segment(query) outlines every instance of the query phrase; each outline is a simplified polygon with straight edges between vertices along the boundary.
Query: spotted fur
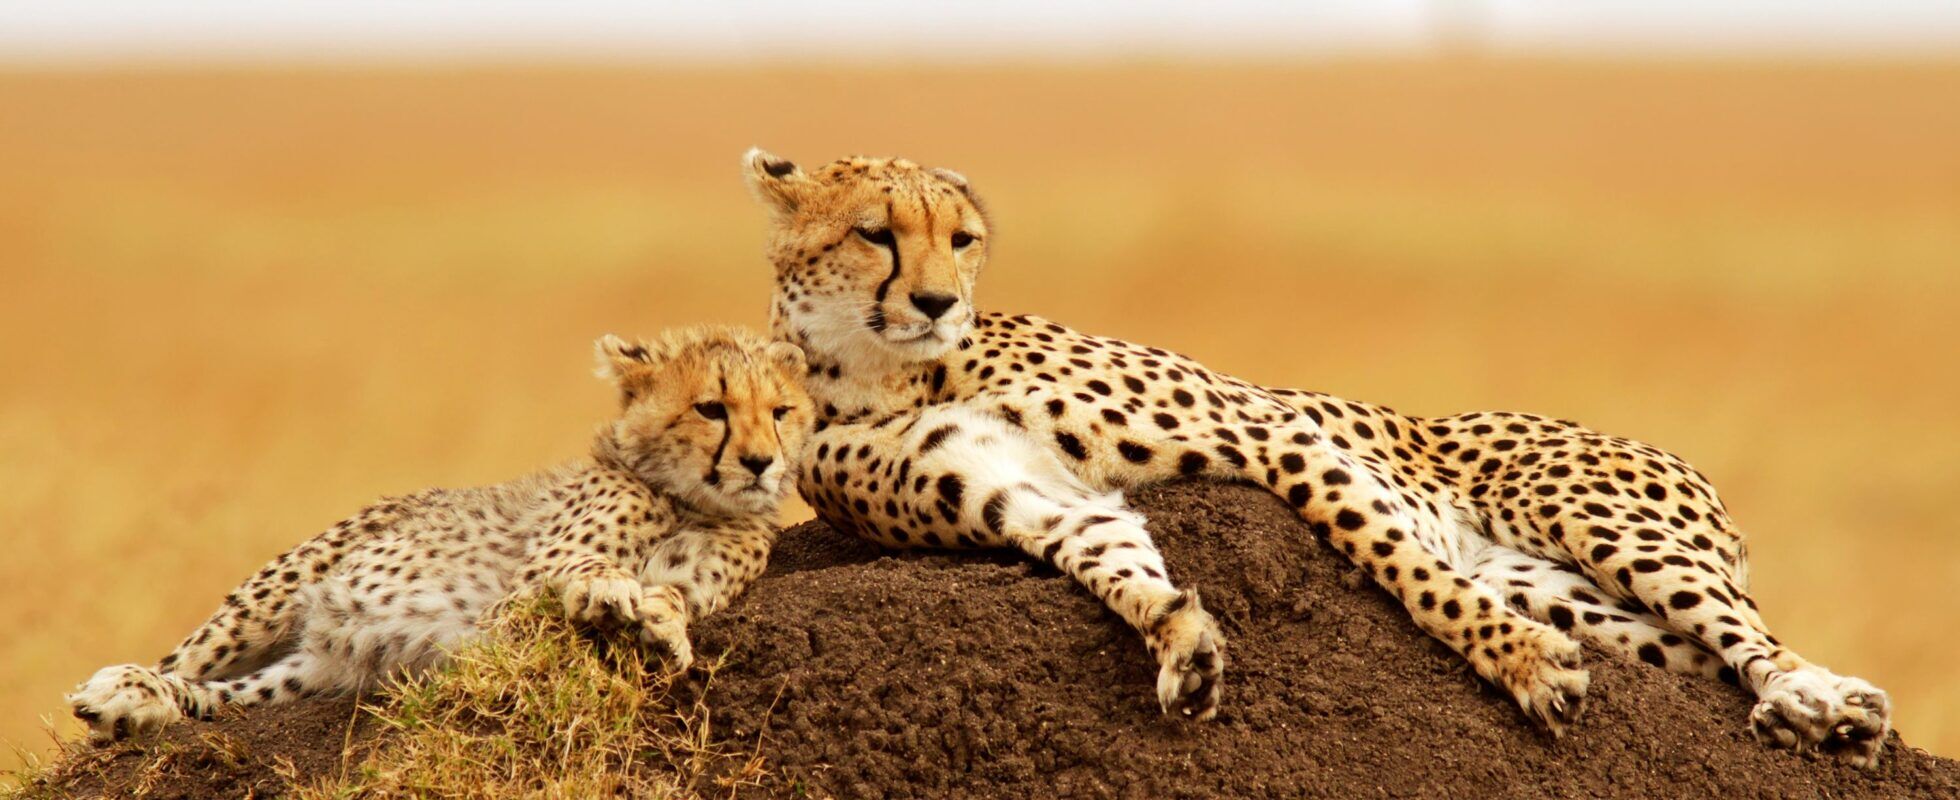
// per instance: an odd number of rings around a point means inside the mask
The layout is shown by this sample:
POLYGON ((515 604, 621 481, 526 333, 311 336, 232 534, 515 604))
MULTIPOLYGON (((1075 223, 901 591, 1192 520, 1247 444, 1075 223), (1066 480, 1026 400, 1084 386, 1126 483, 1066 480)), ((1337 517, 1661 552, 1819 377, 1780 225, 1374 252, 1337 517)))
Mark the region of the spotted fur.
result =
POLYGON ((154 730, 182 716, 207 717, 221 707, 277 703, 316 693, 352 691, 427 669, 478 633, 485 613, 509 598, 547 587, 560 595, 566 614, 584 623, 638 628, 641 641, 684 670, 692 658, 685 625, 723 607, 762 572, 775 537, 774 520, 815 417, 800 381, 805 363, 796 348, 733 329, 697 329, 641 343, 608 336, 598 342, 599 372, 618 386, 623 410, 595 438, 592 459, 486 488, 434 489, 380 501, 274 560, 227 597, 217 612, 153 668, 132 664, 106 667, 67 697, 97 742, 154 730))
POLYGON ((1809 663, 1771 637, 1748 593, 1743 537, 1704 476, 1665 451, 1559 420, 1504 412, 1425 418, 1313 392, 1258 386, 1160 349, 1082 333, 1033 316, 978 313, 971 301, 992 232, 985 211, 963 176, 897 159, 847 158, 808 173, 779 157, 753 150, 745 159, 750 185, 775 215, 768 251, 776 273, 771 332, 809 353, 810 387, 822 420, 799 486, 822 517, 887 546, 1016 547, 1068 571, 1138 629, 1161 664, 1158 692, 1166 710, 1202 718, 1215 711, 1225 642, 1192 593, 1173 586, 1143 524, 1114 491, 1191 475, 1243 479, 1267 487, 1406 607, 1411 617, 1555 735, 1580 718, 1589 681, 1575 636, 1659 667, 1735 680, 1760 695, 1751 728, 1770 745, 1828 752, 1860 765, 1873 765, 1890 722, 1885 693, 1809 663))

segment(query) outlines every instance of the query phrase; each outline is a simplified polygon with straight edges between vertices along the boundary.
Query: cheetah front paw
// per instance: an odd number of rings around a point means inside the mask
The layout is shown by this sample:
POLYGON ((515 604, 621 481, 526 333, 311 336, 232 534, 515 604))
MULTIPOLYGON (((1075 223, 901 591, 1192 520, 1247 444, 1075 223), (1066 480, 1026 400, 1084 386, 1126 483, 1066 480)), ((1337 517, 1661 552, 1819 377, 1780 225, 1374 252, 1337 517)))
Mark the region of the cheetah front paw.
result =
POLYGON ((576 621, 596 625, 630 625, 639 621, 641 586, 637 581, 623 577, 576 577, 566 581, 560 592, 566 614, 576 621))
POLYGON ((683 672, 691 666, 693 659, 691 647, 686 628, 688 617, 685 597, 674 586, 649 586, 643 593, 639 607, 641 644, 661 657, 671 671, 683 672))
POLYGON ((104 667, 65 697, 74 715, 89 727, 88 735, 91 742, 100 745, 135 736, 151 735, 183 716, 162 677, 153 670, 133 664, 104 667))
POLYGON ((1163 713, 1176 717, 1203 721, 1212 719, 1217 713, 1226 658, 1226 640, 1212 616, 1204 610, 1196 591, 1187 589, 1167 603, 1151 626, 1147 641, 1160 663, 1157 694, 1163 713))
POLYGON ((1890 703, 1888 695, 1862 679, 1841 677, 1814 666, 1775 675, 1767 682, 1750 717, 1751 730, 1765 745, 1806 753, 1814 752, 1838 758, 1860 768, 1875 767, 1890 725, 1890 703))
POLYGON ((1501 681, 1528 717, 1555 737, 1559 737, 1582 717, 1590 681, 1589 672, 1581 667, 1581 647, 1577 642, 1551 628, 1534 625, 1520 630, 1515 637, 1503 642, 1512 648, 1498 667, 1501 681))
POLYGON ((684 672, 691 666, 693 659, 691 645, 683 619, 671 616, 663 619, 651 619, 642 624, 640 635, 641 645, 658 654, 671 672, 684 672))

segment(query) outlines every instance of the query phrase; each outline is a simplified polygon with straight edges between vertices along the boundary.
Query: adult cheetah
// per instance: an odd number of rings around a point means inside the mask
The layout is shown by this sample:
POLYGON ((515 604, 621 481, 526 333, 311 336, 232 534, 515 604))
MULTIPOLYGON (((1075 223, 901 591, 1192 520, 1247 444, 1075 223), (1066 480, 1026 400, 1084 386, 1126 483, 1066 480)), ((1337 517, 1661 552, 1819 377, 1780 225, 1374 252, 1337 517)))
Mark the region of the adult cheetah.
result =
POLYGON ((1706 479, 1683 461, 1651 446, 1535 415, 1501 412, 1425 418, 1312 392, 1264 387, 1218 373, 1176 353, 1072 330, 1040 318, 978 312, 971 297, 992 233, 986 212, 964 176, 898 159, 852 157, 807 173, 786 159, 753 149, 743 160, 748 183, 773 216, 767 252, 775 270, 771 333, 808 353, 810 391, 821 415, 799 488, 825 520, 889 547, 1016 547, 1071 574, 1138 630, 1161 666, 1156 691, 1164 712, 1199 720, 1215 715, 1226 642, 1194 592, 1173 585, 1141 519, 1115 492, 1127 486, 1191 476, 1247 479, 1269 488, 1399 601, 1422 629, 1454 650, 1555 736, 1579 719, 1589 682, 1574 635, 1660 667, 1736 680, 1759 696, 1750 728, 1771 746, 1824 752, 1865 767, 1875 764, 1889 725, 1889 698, 1870 684, 1813 665, 1771 637, 1748 593, 1744 540, 1706 479))
POLYGON ((458 490, 436 489, 380 501, 275 559, 228 596, 217 612, 153 668, 130 664, 103 668, 67 698, 98 743, 153 731, 182 716, 207 717, 221 707, 277 703, 313 693, 359 690, 386 678, 419 672, 441 662, 446 652, 476 636, 484 613, 508 597, 542 588, 558 591, 566 613, 580 622, 638 627, 640 640, 683 670, 692 660, 686 625, 723 607, 761 573, 774 540, 777 507, 793 483, 791 471, 813 425, 814 411, 800 383, 805 364, 798 348, 743 331, 702 327, 635 344, 609 336, 598 341, 599 371, 620 390, 622 412, 598 431, 590 460, 487 487, 458 490))

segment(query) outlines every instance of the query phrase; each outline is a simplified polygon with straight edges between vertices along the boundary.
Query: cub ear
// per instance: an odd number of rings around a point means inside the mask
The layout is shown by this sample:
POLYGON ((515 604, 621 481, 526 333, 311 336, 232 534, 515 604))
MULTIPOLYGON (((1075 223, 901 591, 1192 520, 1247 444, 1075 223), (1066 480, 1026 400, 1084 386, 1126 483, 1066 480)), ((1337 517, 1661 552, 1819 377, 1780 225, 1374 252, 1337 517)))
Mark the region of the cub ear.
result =
POLYGON ((598 377, 620 382, 630 373, 651 365, 651 354, 645 346, 625 340, 613 334, 606 334, 595 342, 596 367, 595 373, 598 377))
POLYGON ((931 170, 931 174, 965 192, 970 191, 969 181, 964 175, 954 170, 943 168, 935 168, 931 170))
POLYGON ((743 157, 745 180, 754 194, 779 214, 787 215, 795 212, 814 184, 794 163, 758 148, 751 148, 743 157))
POLYGON ((775 341, 765 347, 765 355, 791 378, 801 380, 807 371, 807 364, 804 352, 796 345, 787 342, 775 341))
POLYGON ((766 355, 769 361, 797 380, 801 380, 809 370, 809 362, 804 360, 804 349, 786 341, 770 341, 767 347, 762 347, 762 355, 766 355))

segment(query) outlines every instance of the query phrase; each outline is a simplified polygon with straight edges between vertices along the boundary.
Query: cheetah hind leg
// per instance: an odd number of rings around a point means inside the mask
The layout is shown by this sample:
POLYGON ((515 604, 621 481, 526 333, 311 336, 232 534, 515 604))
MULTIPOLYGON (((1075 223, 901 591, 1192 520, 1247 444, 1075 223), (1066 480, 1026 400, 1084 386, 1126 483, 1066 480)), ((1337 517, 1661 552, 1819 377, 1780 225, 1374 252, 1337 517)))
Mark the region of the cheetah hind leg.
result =
POLYGON ((1809 665, 1771 675, 1763 681, 1749 722, 1752 733, 1766 745, 1839 758, 1858 768, 1874 768, 1890 726, 1890 703, 1888 694, 1860 678, 1837 676, 1821 667, 1809 665))
POLYGON ((103 668, 65 697, 75 716, 87 726, 90 742, 100 745, 127 738, 150 736, 186 716, 207 720, 221 707, 283 703, 331 687, 311 654, 296 652, 258 672, 230 681, 195 682, 134 663, 103 668))
POLYGON ((193 715, 206 716, 210 709, 192 702, 196 696, 187 681, 135 663, 104 667, 66 696, 74 716, 87 726, 89 741, 98 745, 133 737, 147 737, 185 716, 187 704, 193 707, 193 715))

